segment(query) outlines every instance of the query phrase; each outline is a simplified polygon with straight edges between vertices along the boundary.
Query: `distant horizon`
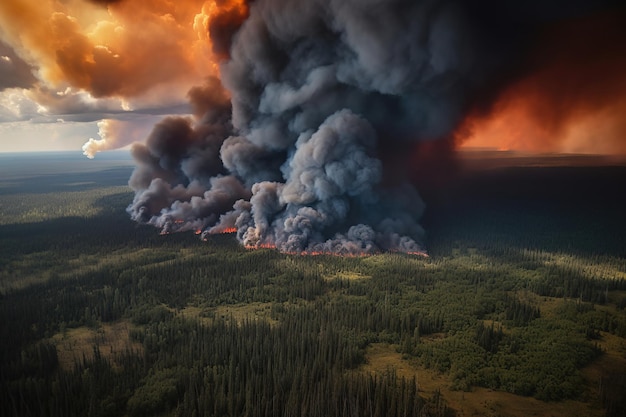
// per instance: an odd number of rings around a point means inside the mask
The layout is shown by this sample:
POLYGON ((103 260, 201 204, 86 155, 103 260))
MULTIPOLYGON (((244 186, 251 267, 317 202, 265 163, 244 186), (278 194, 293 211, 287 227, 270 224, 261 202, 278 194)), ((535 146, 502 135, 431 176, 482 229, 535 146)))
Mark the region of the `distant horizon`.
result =
MULTIPOLYGON (((15 154, 74 154, 79 155, 86 159, 88 159, 83 153, 82 149, 55 149, 45 150, 37 149, 35 150, 9 151, 0 150, 0 155, 15 154)), ((109 150, 97 153, 97 155, 102 155, 115 153, 118 154, 126 154, 130 155, 130 148, 121 148, 119 149, 109 150)))
MULTIPOLYGON (((568 158, 566 157, 595 158, 599 157, 619 160, 622 159, 626 160, 626 154, 602 153, 570 152, 536 152, 523 150, 509 149, 500 149, 493 147, 472 147, 462 146, 454 150, 454 153, 479 157, 505 156, 529 158, 558 157, 568 158)), ((81 149, 49 149, 47 150, 37 149, 35 150, 19 150, 21 151, 8 150, 10 151, 0 150, 0 155, 21 154, 73 154, 82 156, 84 159, 88 159, 81 149)), ((106 155, 118 154, 131 155, 129 146, 121 148, 102 151, 96 153, 95 160, 106 155)))

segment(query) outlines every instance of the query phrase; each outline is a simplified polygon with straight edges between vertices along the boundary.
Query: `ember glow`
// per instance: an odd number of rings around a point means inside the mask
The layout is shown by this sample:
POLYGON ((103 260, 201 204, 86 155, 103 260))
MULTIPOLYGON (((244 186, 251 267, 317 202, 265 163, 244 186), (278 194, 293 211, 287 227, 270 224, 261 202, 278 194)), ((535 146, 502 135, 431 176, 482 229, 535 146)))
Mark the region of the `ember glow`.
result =
POLYGON ((243 246, 251 248, 273 247, 285 253, 363 255, 389 251, 424 255, 424 232, 418 223, 425 207, 415 185, 436 184, 449 173, 455 147, 485 147, 543 152, 626 153, 626 33, 624 8, 615 8, 610 0, 523 2, 431 0, 201 0, 169 1, 4 0, 0 4, 1 48, 11 48, 0 64, 18 62, 32 70, 32 77, 7 77, 22 96, 13 91, 0 100, 21 116, 25 97, 37 103, 35 112, 48 116, 85 108, 109 113, 98 125, 100 139, 89 139, 82 149, 87 156, 135 142, 131 151, 137 165, 128 183, 136 193, 128 211, 133 220, 158 227, 163 233, 193 231, 203 238, 213 233, 234 233, 243 246))
POLYGON ((248 249, 254 250, 255 249, 276 249, 276 247, 274 244, 270 243, 260 243, 256 245, 245 245, 245 248, 248 249))

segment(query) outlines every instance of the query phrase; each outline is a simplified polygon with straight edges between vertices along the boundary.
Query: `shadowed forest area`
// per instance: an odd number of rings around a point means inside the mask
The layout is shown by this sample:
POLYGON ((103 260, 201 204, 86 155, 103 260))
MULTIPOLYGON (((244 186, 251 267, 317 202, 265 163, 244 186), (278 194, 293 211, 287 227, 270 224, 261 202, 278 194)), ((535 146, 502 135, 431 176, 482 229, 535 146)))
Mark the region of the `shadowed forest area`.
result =
POLYGON ((626 228, 623 216, 626 199, 626 166, 510 166, 468 171, 438 190, 426 190, 428 207, 424 220, 429 258, 392 253, 365 257, 303 256, 282 254, 272 250, 245 250, 232 235, 215 235, 202 242, 193 232, 160 236, 155 228, 135 225, 125 211, 133 196, 125 184, 131 169, 123 164, 100 170, 78 170, 65 175, 52 166, 45 175, 1 177, 0 194, 0 415, 13 416, 494 416, 558 415, 621 416, 626 408, 626 228))

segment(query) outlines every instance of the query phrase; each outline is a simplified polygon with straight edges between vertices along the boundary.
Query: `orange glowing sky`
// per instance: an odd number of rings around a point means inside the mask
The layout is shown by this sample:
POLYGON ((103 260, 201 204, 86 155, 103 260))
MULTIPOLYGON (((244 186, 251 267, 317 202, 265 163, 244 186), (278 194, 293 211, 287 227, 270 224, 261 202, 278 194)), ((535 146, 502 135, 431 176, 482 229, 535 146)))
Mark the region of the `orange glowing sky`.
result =
POLYGON ((602 14, 566 21, 545 29, 530 53, 529 68, 520 76, 501 90, 486 109, 474 108, 462 123, 455 133, 457 143, 463 148, 479 147, 530 152, 551 153, 626 154, 626 24, 626 13, 602 14))
MULTIPOLYGON (((182 1, 160 0, 125 1, 49 0, 1 0, 0 8, 0 76, 6 80, 18 79, 17 72, 28 72, 28 82, 0 83, 0 137, 5 138, 21 124, 44 122, 51 128, 62 123, 67 127, 88 121, 95 127, 97 122, 112 114, 127 122, 127 115, 136 110, 142 111, 145 125, 145 113, 161 114, 178 113, 188 106, 186 96, 191 87, 202 84, 207 77, 219 76, 218 61, 226 57, 223 46, 213 44, 208 31, 217 25, 232 25, 244 20, 247 14, 247 5, 237 0, 188 0, 182 1)), ((22 138, 28 142, 25 151, 32 145, 41 150, 54 145, 42 139, 39 147, 35 141, 22 138)), ((1 139, 0 151, 10 149, 17 141, 1 139)), ((105 128, 110 132, 129 123, 105 122, 116 126, 105 128)))
MULTIPOLYGON (((0 151, 78 149, 91 135, 90 145, 93 152, 123 146, 135 140, 143 140, 152 125, 164 114, 192 113, 186 97, 190 88, 204 83, 207 76, 219 77, 219 61, 227 58, 230 33, 247 17, 248 9, 246 0, 143 0, 139 1, 75 0, 1 0, 0 5, 0 151), (217 42, 210 39, 209 32, 223 37, 217 42)), ((454 133, 456 145, 462 149, 478 147, 536 152, 626 154, 626 15, 623 11, 560 22, 544 29, 529 50, 527 63, 488 100, 473 106, 454 133)))
POLYGON ((120 1, 111 3, 106 7, 81 0, 58 1, 50 0, 4 0, 0 5, 0 22, 3 28, 2 39, 14 48, 20 57, 35 67, 38 78, 51 88, 68 87, 85 90, 94 97, 108 97, 133 98, 149 92, 157 86, 168 85, 173 89, 182 84, 185 92, 189 85, 199 84, 204 77, 217 74, 216 59, 208 30, 212 19, 224 10, 243 7, 235 2, 220 1, 220 7, 213 1, 197 0, 176 1, 164 0, 120 1))

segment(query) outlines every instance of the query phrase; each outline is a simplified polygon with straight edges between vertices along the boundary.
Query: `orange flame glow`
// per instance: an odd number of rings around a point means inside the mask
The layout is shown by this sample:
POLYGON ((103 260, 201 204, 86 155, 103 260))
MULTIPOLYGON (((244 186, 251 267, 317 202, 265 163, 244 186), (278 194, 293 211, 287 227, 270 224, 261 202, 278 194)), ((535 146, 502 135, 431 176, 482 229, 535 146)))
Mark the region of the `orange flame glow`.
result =
POLYGON ((370 253, 338 253, 323 251, 304 251, 299 253, 291 253, 295 255, 310 256, 332 256, 348 258, 360 258, 375 255, 370 253))
POLYGON ((258 243, 255 245, 245 245, 245 248, 250 250, 261 249, 276 249, 276 247, 274 244, 270 243, 258 243))
POLYGON ((626 154, 626 55, 624 47, 626 43, 626 11, 609 14, 605 13, 564 22, 546 29, 539 45, 532 49, 528 71, 501 91, 488 109, 474 108, 456 131, 455 137, 458 144, 466 148, 476 147, 533 152, 619 154, 626 154))
POLYGON ((425 252, 406 252, 407 255, 420 256, 425 258, 429 258, 429 255, 425 252))

